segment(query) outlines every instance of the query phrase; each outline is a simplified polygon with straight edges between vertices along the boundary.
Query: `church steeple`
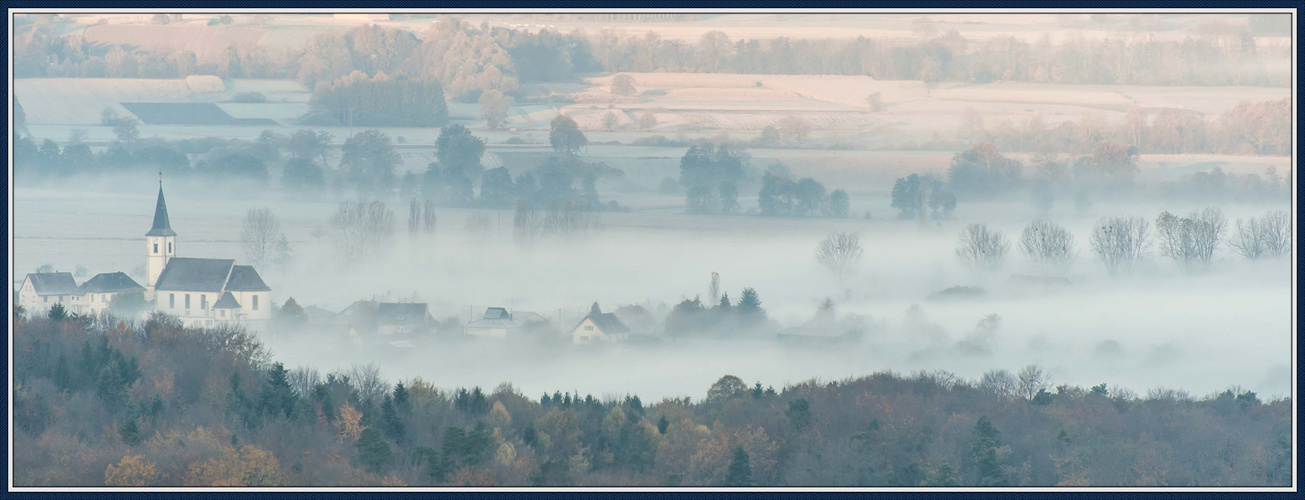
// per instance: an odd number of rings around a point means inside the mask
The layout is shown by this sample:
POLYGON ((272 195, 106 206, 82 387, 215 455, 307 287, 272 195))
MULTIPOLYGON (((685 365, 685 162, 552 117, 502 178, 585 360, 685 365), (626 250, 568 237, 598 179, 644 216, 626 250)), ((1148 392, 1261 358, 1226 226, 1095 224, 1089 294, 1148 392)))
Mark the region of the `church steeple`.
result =
POLYGON ((171 228, 162 187, 160 172, 160 184, 153 225, 150 231, 146 233, 147 256, 146 271, 146 300, 154 300, 154 287, 169 261, 176 254, 175 239, 177 234, 171 228))
POLYGON ((152 229, 145 236, 176 236, 176 234, 170 227, 170 223, 162 187, 160 181, 160 185, 152 229))

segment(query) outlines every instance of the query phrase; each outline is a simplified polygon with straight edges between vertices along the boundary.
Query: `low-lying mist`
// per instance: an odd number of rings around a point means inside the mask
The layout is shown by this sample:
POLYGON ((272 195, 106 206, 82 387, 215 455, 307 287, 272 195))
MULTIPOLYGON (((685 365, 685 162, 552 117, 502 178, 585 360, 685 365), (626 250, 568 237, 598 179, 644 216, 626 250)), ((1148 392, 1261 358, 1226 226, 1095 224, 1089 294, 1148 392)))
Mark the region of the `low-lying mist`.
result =
MULTIPOLYGON (((1129 275, 1109 276, 1086 245, 1091 227, 1102 215, 1137 215, 1152 221, 1162 209, 1181 214, 1200 207, 1171 204, 1099 204, 1084 212, 1068 208, 1046 215, 1072 231, 1078 256, 1064 275, 1069 284, 1029 284, 1011 276, 1044 275, 1013 248, 1002 271, 978 272, 963 267, 954 255, 958 233, 970 222, 984 222, 1014 241, 1025 224, 1041 215, 1026 202, 963 203, 953 220, 918 222, 891 220, 887 198, 854 195, 852 213, 875 211, 875 219, 809 219, 686 215, 674 212, 602 213, 600 231, 575 241, 546 240, 527 246, 514 242, 511 210, 439 209, 435 236, 410 236, 406 231, 407 204, 395 199, 396 233, 375 259, 342 263, 332 242, 328 219, 335 206, 324 202, 216 200, 183 190, 167 191, 179 256, 244 259, 238 234, 246 209, 267 206, 280 219, 294 254, 289 268, 259 269, 279 304, 292 297, 301 305, 339 311, 356 300, 427 301, 436 320, 455 317, 464 324, 493 306, 535 312, 549 319, 566 338, 505 340, 460 338, 417 339, 400 347, 370 336, 352 340, 341 328, 310 328, 301 332, 263 331, 263 341, 287 367, 312 366, 323 372, 374 362, 389 379, 420 377, 442 387, 514 385, 530 396, 558 390, 603 395, 634 393, 649 401, 672 396, 702 397, 710 384, 726 373, 776 388, 814 378, 831 380, 883 371, 943 370, 974 379, 987 371, 1039 364, 1056 384, 1125 387, 1141 393, 1160 386, 1202 395, 1238 385, 1270 398, 1291 394, 1291 266, 1287 258, 1249 262, 1222 246, 1208 270, 1187 274, 1153 248, 1146 263, 1129 275), (706 298, 710 273, 720 273, 722 290, 736 301, 743 287, 755 288, 769 316, 784 327, 802 326, 829 297, 840 314, 865 316, 868 325, 859 343, 825 348, 782 345, 771 334, 740 334, 734 339, 676 338, 648 344, 570 345, 569 332, 595 301, 606 311, 637 303, 659 315, 684 299, 706 298), (840 282, 813 258, 818 241, 833 231, 858 232, 865 252, 854 273, 840 282), (982 287, 982 295, 944 300, 929 295, 956 286, 982 287), (487 215, 488 227, 472 232, 465 225, 472 214, 487 215)), ((92 274, 120 270, 131 274, 144 263, 142 235, 148 227, 155 193, 65 195, 54 191, 17 189, 14 262, 19 276, 45 263, 65 271, 82 264, 92 274)), ((1223 205, 1229 221, 1262 214, 1274 206, 1223 205)))

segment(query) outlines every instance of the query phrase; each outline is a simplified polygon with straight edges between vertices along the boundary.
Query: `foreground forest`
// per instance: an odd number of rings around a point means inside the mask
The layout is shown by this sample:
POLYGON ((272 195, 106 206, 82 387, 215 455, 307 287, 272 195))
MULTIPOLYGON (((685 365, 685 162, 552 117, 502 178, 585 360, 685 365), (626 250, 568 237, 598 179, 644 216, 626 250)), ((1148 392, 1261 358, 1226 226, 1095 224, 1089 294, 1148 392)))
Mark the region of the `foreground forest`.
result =
POLYGON ((706 396, 643 403, 636 395, 600 398, 558 391, 533 400, 505 384, 492 391, 438 388, 439 381, 410 380, 391 385, 371 366, 320 376, 313 370, 286 371, 252 334, 238 328, 186 329, 174 318, 158 314, 143 322, 53 316, 29 317, 16 309, 13 336, 14 388, 13 480, 16 486, 128 486, 427 485, 470 486, 565 485, 801 486, 816 485, 925 486, 1227 486, 1288 485, 1291 481, 1291 400, 1262 401, 1252 392, 1234 389, 1196 399, 1180 391, 1152 390, 1144 397, 1116 387, 1056 387, 1035 365, 967 381, 942 372, 905 376, 888 373, 838 381, 811 381, 778 389, 726 375, 708 389, 706 396))

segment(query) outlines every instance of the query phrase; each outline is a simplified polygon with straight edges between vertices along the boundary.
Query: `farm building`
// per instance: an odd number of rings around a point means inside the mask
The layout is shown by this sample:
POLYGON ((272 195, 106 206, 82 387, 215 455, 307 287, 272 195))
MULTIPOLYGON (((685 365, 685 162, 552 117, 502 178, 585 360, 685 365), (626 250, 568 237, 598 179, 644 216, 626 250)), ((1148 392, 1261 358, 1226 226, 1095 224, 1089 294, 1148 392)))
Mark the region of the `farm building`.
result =
POLYGON ((145 288, 121 271, 111 273, 102 273, 95 276, 81 285, 78 290, 78 295, 73 296, 73 303, 72 312, 83 315, 97 316, 108 307, 114 299, 124 293, 137 292, 144 292, 145 288))
POLYGON ((54 272, 52 273, 36 273, 28 274, 19 290, 19 304, 25 308, 29 313, 44 313, 56 304, 64 304, 64 308, 70 308, 73 296, 78 295, 78 287, 71 273, 65 272, 54 272))

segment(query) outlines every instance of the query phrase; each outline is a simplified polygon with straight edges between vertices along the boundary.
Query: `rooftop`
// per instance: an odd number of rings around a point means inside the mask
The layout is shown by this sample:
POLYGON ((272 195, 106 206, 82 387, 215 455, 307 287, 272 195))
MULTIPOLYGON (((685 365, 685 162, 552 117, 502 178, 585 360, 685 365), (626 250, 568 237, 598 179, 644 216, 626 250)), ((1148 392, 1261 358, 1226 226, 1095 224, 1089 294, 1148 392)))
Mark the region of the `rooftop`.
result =
POLYGON ((146 233, 146 236, 176 236, 176 234, 171 228, 163 191, 160 185, 156 206, 156 210, 152 227, 150 231, 146 233))
POLYGON ((115 272, 113 273, 102 273, 95 276, 81 285, 79 289, 79 293, 112 293, 126 291, 144 290, 144 288, 123 272, 115 272))
POLYGON ((32 282, 35 291, 39 296, 62 295, 68 295, 77 293, 78 287, 71 273, 65 272, 57 272, 53 273, 32 273, 27 276, 32 282))
POLYGON ((234 265, 234 259, 171 258, 155 284, 157 290, 215 292, 223 292, 234 265))
POLYGON ((427 304, 423 303, 377 303, 377 325, 419 325, 424 324, 427 316, 427 304))

